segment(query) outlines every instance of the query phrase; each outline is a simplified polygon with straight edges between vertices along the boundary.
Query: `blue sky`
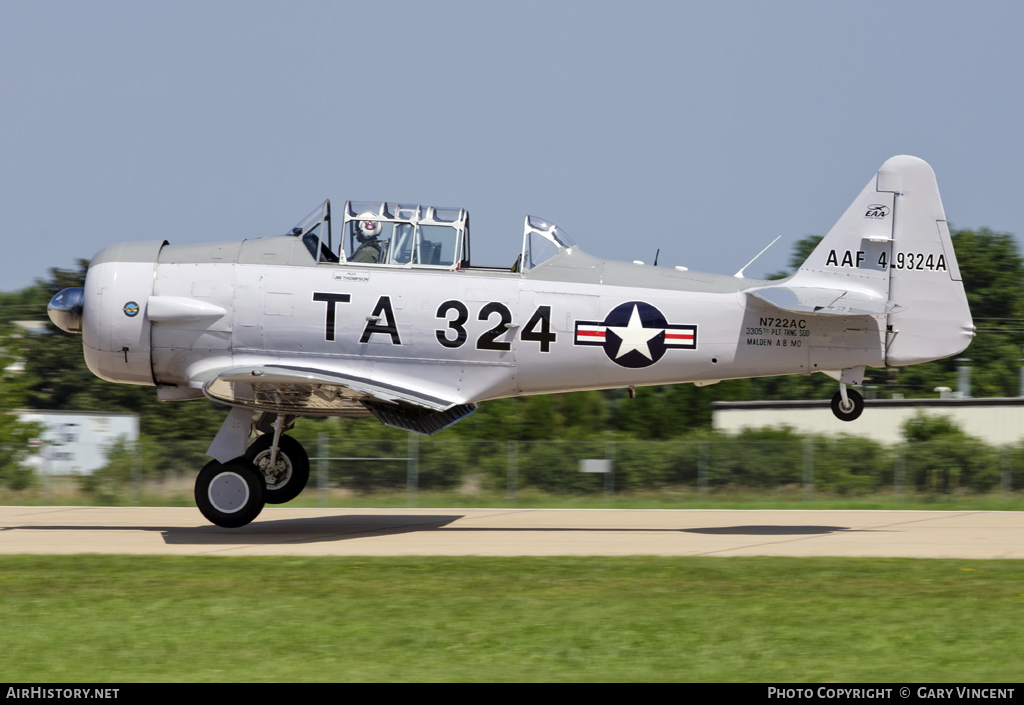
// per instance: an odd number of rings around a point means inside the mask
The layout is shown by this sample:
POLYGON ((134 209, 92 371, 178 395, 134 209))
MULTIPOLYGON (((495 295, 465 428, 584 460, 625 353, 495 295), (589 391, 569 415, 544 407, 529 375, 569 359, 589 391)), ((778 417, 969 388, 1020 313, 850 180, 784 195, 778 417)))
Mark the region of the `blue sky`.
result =
POLYGON ((783 238, 746 272, 753 277, 784 267, 794 240, 827 231, 886 158, 910 153, 932 163, 951 224, 1024 234, 1024 173, 1021 156, 1024 3, 600 2, 15 2, 0 0, 0 231, 6 254, 0 261, 0 291, 17 289, 117 241, 162 239, 182 243, 266 236, 286 231, 322 200, 386 200, 466 207, 472 213, 474 263, 512 265, 520 246, 523 218, 528 212, 560 224, 587 252, 607 258, 651 261, 659 248, 662 264, 732 274, 779 234, 783 238))

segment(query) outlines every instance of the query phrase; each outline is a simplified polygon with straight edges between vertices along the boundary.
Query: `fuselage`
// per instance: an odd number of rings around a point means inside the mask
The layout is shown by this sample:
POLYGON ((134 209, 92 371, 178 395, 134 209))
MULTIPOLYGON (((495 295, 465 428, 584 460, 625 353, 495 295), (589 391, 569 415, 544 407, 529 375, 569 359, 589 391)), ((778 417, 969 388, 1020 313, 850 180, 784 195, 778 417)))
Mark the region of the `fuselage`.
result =
POLYGON ((742 292, 767 282, 597 259, 574 248, 525 273, 495 268, 437 270, 315 261, 295 237, 279 237, 182 247, 159 242, 118 244, 96 255, 85 285, 84 341, 87 361, 94 373, 112 381, 157 385, 166 400, 199 397, 204 375, 215 370, 252 364, 316 365, 317 361, 340 364, 361 378, 406 379, 467 403, 517 395, 802 373, 884 363, 885 316, 820 317, 785 313, 742 292))

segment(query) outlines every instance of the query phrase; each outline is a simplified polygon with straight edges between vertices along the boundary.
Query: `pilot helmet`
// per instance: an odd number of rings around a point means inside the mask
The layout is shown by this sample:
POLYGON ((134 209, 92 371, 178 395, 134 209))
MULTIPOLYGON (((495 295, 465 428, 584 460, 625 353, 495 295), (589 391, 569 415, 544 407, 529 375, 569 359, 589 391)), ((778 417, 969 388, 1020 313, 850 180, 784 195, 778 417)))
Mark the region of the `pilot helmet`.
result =
MULTIPOLYGON (((381 231, 381 222, 374 220, 356 220, 356 237, 359 242, 365 242, 376 239, 381 231)), ((367 210, 356 217, 361 218, 376 218, 376 214, 367 210)))

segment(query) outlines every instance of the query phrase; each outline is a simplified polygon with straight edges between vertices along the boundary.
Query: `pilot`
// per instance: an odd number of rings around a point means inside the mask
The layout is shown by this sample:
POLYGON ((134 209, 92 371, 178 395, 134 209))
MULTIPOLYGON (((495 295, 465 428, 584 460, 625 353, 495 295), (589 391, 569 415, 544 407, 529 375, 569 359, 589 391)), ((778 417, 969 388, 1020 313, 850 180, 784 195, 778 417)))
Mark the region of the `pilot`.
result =
MULTIPOLYGON (((374 220, 357 220, 356 225, 356 238, 361 244, 349 260, 350 262, 371 263, 378 263, 382 257, 384 246, 378 239, 381 229, 381 222, 374 220)), ((364 212, 357 217, 362 218, 371 218, 377 215, 371 212, 364 212)))

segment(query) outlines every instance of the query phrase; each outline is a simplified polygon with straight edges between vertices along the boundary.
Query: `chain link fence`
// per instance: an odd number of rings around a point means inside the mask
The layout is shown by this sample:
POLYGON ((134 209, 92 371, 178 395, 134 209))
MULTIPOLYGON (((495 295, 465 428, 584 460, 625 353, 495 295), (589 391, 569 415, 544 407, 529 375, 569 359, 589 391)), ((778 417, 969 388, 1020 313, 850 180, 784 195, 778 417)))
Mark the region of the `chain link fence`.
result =
MULTIPOLYGON (((789 488, 808 501, 822 495, 862 496, 884 492, 950 494, 998 492, 1012 493, 1023 485, 1018 471, 1024 449, 1016 446, 993 447, 971 438, 917 442, 888 446, 860 438, 794 437, 789 440, 742 441, 723 436, 706 440, 656 441, 620 440, 505 441, 445 440, 415 436, 393 440, 340 439, 323 434, 299 439, 310 458, 310 480, 300 498, 306 505, 333 503, 343 496, 405 492, 413 504, 420 492, 490 493, 514 501, 521 492, 537 491, 554 495, 616 495, 684 490, 702 498, 724 490, 770 490, 789 488)), ((88 475, 65 477, 49 475, 41 461, 0 477, 0 502, 17 494, 35 493, 41 501, 69 501, 76 495, 85 503, 133 504, 166 503, 190 505, 195 474, 210 460, 205 454, 207 443, 121 443, 108 448, 106 465, 88 475)))

